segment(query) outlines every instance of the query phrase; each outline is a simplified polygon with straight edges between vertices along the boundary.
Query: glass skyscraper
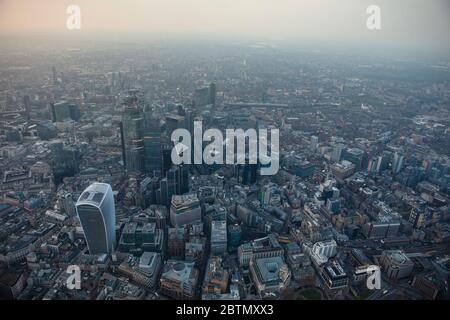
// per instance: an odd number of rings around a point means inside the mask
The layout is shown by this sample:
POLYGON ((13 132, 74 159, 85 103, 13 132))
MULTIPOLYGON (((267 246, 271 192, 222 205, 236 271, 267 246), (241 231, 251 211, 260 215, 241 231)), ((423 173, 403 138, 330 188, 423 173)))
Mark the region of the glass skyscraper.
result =
POLYGON ((114 198, 111 186, 105 183, 94 183, 87 187, 80 196, 76 204, 76 209, 84 234, 90 254, 109 254, 113 253, 115 242, 115 211, 114 198))

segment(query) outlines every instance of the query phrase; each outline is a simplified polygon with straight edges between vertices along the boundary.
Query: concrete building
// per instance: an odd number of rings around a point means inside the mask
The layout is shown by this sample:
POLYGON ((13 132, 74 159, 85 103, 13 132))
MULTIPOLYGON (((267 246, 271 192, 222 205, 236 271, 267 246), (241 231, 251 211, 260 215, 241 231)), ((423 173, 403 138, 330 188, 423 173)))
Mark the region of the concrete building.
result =
POLYGON ((338 261, 332 260, 325 265, 322 270, 321 274, 322 278, 329 289, 341 289, 347 287, 349 279, 346 273, 343 268, 338 261))
POLYGON ((201 220, 202 217, 200 203, 196 194, 188 194, 184 195, 173 195, 172 198, 170 210, 170 220, 173 226, 181 226, 193 223, 201 220))
POLYGON ((220 255, 226 252, 227 250, 227 224, 225 220, 217 221, 212 220, 214 221, 211 221, 211 234, 210 247, 210 251, 212 255, 220 255))
POLYGON ((208 261, 206 268, 205 276, 202 287, 202 294, 211 293, 222 294, 227 292, 227 290, 229 279, 229 274, 227 270, 223 268, 222 263, 222 258, 218 257, 211 257, 208 261))
POLYGON ((274 257, 251 259, 249 266, 256 290, 260 296, 270 293, 278 293, 289 285, 291 276, 291 274, 286 263, 284 262, 283 258, 279 256, 274 257))
POLYGON ((249 243, 245 243, 238 248, 238 255, 241 266, 248 266, 251 259, 267 258, 276 256, 283 257, 284 251, 274 234, 269 234, 268 236, 263 238, 257 239, 249 243))
POLYGON ((410 276, 414 267, 414 263, 407 257, 403 251, 397 250, 388 250, 383 252, 380 261, 382 267, 388 278, 395 280, 405 278, 410 276))
POLYGON ((177 300, 191 300, 195 298, 195 292, 197 287, 199 274, 198 270, 193 262, 189 263, 175 260, 168 260, 165 265, 162 272, 163 272, 160 280, 160 290, 162 294, 177 300))

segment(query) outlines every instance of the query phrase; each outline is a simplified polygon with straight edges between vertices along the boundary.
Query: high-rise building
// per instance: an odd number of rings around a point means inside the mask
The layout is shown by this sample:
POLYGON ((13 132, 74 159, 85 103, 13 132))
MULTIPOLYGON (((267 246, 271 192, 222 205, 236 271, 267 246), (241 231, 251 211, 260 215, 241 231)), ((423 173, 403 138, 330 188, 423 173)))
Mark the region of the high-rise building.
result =
POLYGON ((241 179, 242 184, 247 185, 255 184, 257 180, 258 170, 258 165, 256 164, 251 164, 246 162, 244 165, 240 165, 241 170, 240 171, 242 172, 241 179))
POLYGON ((87 187, 80 196, 76 204, 76 209, 84 234, 88 248, 90 254, 113 254, 116 239, 115 230, 115 219, 116 221, 114 198, 111 186, 105 183, 94 183, 87 187))
POLYGON ((381 156, 378 157, 376 172, 380 173, 385 170, 388 169, 390 160, 392 158, 392 154, 390 152, 386 151, 384 151, 381 156))
POLYGON ((153 116, 150 110, 145 110, 144 115, 144 136, 143 134, 145 171, 149 174, 156 177, 161 176, 162 170, 161 138, 160 124, 159 119, 153 116))
POLYGON ((55 67, 53 65, 52 70, 52 75, 53 85, 57 85, 57 72, 55 67))
POLYGON ((392 172, 395 174, 399 173, 401 170, 403 166, 404 156, 396 152, 394 155, 392 165, 392 172))
POLYGON ((55 181, 56 185, 57 184, 61 183, 64 177, 72 176, 79 172, 79 165, 80 153, 78 149, 70 147, 64 146, 63 142, 59 140, 51 141, 50 147, 52 158, 52 168, 55 181))
POLYGON ((125 102, 125 109, 122 118, 121 127, 122 141, 122 145, 124 157, 124 163, 125 167, 128 172, 134 172, 138 173, 143 172, 144 166, 144 142, 142 138, 143 137, 144 125, 142 110, 139 106, 136 97, 128 97, 125 102))
POLYGON ((69 103, 65 101, 60 101, 62 102, 55 103, 51 105, 52 111, 53 122, 79 121, 77 120, 79 120, 81 116, 79 108, 75 105, 69 103))
POLYGON ((338 144, 334 146, 331 158, 331 160, 335 162, 339 162, 341 160, 342 152, 344 149, 345 145, 343 144, 338 144))
POLYGON ((215 83, 210 83, 209 90, 209 100, 210 104, 215 105, 216 99, 216 87, 215 83))
POLYGON ((213 105, 215 104, 216 96, 216 86, 213 82, 208 86, 206 86, 195 90, 193 100, 194 106, 198 107, 201 106, 209 105, 213 105))
POLYGON ((220 255, 226 252, 227 250, 227 225, 225 220, 222 220, 218 221, 212 221, 211 224, 211 234, 210 247, 210 251, 212 255, 220 255))
POLYGON ((311 136, 310 143, 310 149, 311 151, 315 151, 317 149, 318 145, 319 138, 316 136, 311 136))
POLYGON ((349 148, 351 149, 346 149, 343 151, 342 158, 354 164, 355 166, 357 171, 363 170, 363 169, 367 168, 367 163, 368 159, 367 158, 367 154, 362 150, 358 148, 349 148))
POLYGON ((241 242, 242 230, 241 226, 237 224, 233 225, 228 226, 228 238, 227 236, 228 242, 228 249, 230 250, 234 250, 238 248, 241 242))
POLYGON ((31 118, 31 100, 29 95, 24 95, 23 99, 23 103, 26 115, 27 120, 30 120, 31 118))
POLYGON ((180 226, 192 223, 201 220, 201 210, 200 203, 196 194, 188 194, 184 195, 176 195, 172 196, 170 211, 170 220, 173 226, 180 226))

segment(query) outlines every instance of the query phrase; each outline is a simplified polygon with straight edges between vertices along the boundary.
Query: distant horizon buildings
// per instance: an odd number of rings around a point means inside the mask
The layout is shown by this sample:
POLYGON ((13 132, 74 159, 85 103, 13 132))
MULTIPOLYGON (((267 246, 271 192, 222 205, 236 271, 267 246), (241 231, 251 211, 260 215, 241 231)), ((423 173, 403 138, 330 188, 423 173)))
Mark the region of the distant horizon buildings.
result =
POLYGON ((216 95, 216 87, 215 83, 210 83, 210 85, 195 90, 193 98, 193 103, 196 107, 208 105, 215 105, 216 95))
POLYGON ((88 248, 90 254, 113 254, 116 239, 115 230, 115 219, 116 221, 114 198, 111 186, 105 183, 93 183, 83 191, 76 204, 76 209, 86 241, 88 248))

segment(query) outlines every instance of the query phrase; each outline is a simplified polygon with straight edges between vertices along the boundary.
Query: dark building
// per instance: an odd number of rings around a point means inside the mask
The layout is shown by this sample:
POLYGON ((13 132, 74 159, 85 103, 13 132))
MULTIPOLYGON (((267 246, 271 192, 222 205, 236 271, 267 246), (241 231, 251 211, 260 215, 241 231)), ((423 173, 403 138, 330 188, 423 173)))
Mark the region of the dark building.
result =
POLYGON ((52 156, 52 166, 55 184, 61 183, 63 178, 72 176, 79 172, 79 164, 81 157, 80 152, 75 148, 64 146, 63 141, 55 141, 51 143, 50 148, 52 156))
POLYGON ((144 143, 143 139, 144 123, 143 119, 142 108, 138 106, 137 98, 133 96, 134 97, 127 97, 124 102, 125 108, 122 118, 121 132, 122 134, 122 145, 124 157, 124 166, 128 172, 139 173, 143 172, 144 166, 144 143))
POLYGON ((80 119, 81 115, 79 108, 75 105, 74 104, 70 104, 64 101, 62 101, 57 103, 51 104, 52 113, 52 121, 55 122, 73 121, 77 121, 80 119))
POLYGON ((144 113, 144 121, 145 129, 143 137, 144 149, 144 164, 146 173, 151 175, 157 177, 161 176, 162 172, 162 164, 161 141, 161 137, 160 124, 159 119, 153 116, 149 110, 144 113))
POLYGON ((256 164, 251 164, 247 163, 239 166, 239 177, 242 184, 247 185, 251 185, 257 183, 258 165, 256 164))
POLYGON ((350 162, 354 164, 357 171, 364 170, 367 168, 368 158, 366 153, 362 150, 358 148, 351 148, 349 149, 345 149, 342 154, 342 159, 350 162))
POLYGON ((193 102, 196 107, 208 105, 214 105, 216 100, 216 85, 213 83, 209 84, 211 85, 202 88, 196 89, 194 93, 193 102))
POLYGON ((26 119, 29 120, 31 119, 31 100, 29 95, 24 95, 23 100, 23 104, 25 111, 26 115, 26 119))

